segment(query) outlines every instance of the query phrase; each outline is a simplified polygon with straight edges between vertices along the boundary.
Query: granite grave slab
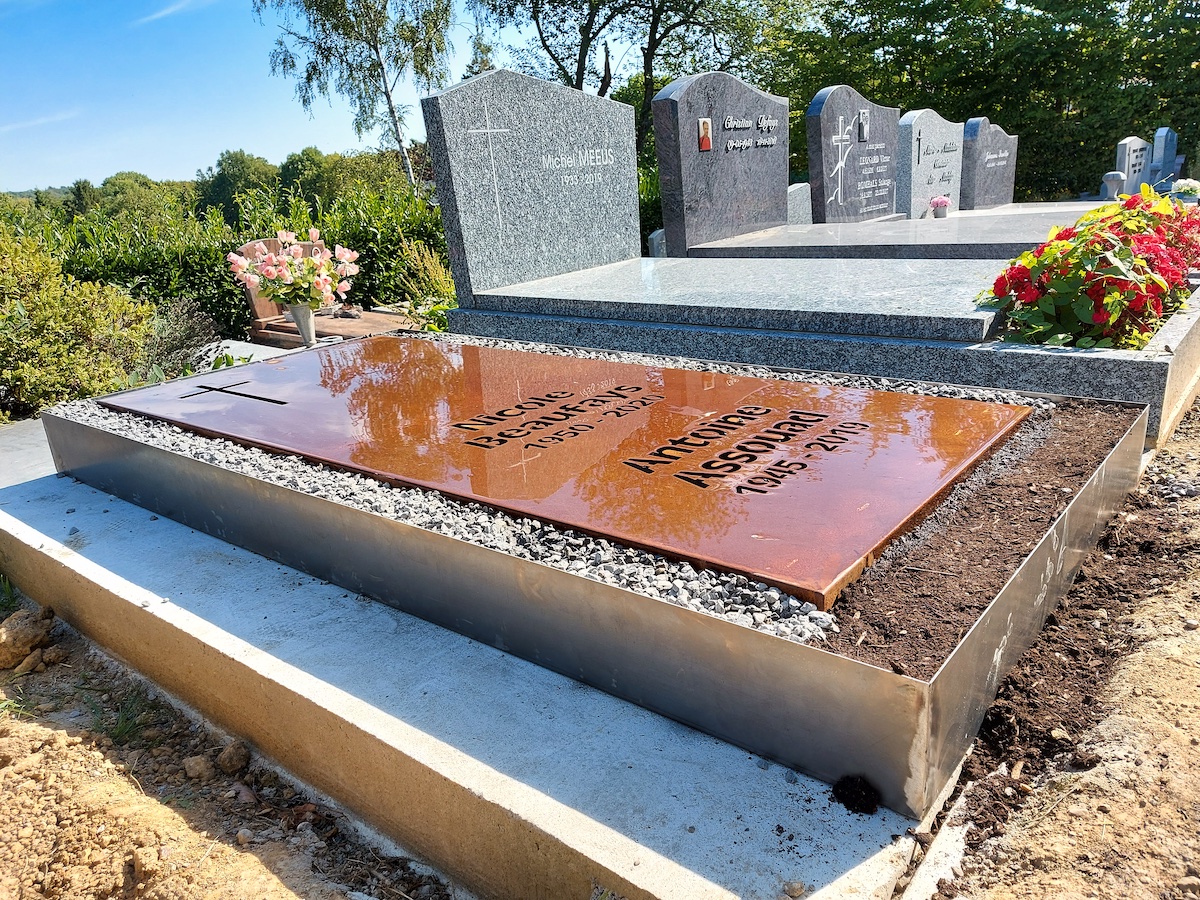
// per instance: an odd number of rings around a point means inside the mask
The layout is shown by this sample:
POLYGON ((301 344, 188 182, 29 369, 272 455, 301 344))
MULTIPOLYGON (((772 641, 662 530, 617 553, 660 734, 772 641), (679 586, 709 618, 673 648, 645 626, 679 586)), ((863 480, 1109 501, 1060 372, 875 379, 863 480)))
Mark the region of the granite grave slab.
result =
POLYGON ((668 256, 683 257, 690 245, 788 223, 788 99, 763 92, 727 73, 711 72, 677 79, 657 93, 652 105, 668 256))
POLYGON ((973 117, 967 121, 964 127, 962 181, 959 207, 965 210, 990 208, 1012 203, 1014 195, 1018 136, 1010 135, 985 117, 973 117))
POLYGON ((720 327, 746 327, 816 333, 832 333, 934 340, 981 341, 990 336, 997 323, 995 312, 976 308, 972 298, 991 285, 1004 260, 808 259, 776 259, 766 263, 753 259, 650 259, 646 258, 477 293, 475 310, 515 312, 536 309, 539 315, 590 317, 720 327))
POLYGON ((825 87, 814 98, 805 113, 814 222, 851 222, 891 215, 895 210, 895 187, 900 110, 872 103, 848 85, 825 87))
POLYGON ((1118 143, 1116 151, 1116 159, 1114 169, 1124 173, 1125 179, 1122 193, 1135 194, 1139 192, 1142 184, 1148 183, 1151 158, 1152 144, 1137 136, 1128 136, 1118 143))
POLYGON ((957 212, 946 218, 921 220, 894 219, 853 223, 833 223, 775 228, 692 247, 688 255, 697 258, 840 258, 883 259, 1010 259, 1044 241, 1053 227, 1069 225, 1098 205, 1098 201, 1074 201, 1070 202, 1014 204, 988 209, 957 212))
POLYGON ((633 109, 628 106, 507 70, 484 73, 422 100, 430 150, 438 185, 438 196, 460 305, 468 306, 475 291, 640 256, 633 109))
POLYGON ((811 187, 808 183, 789 184, 788 191, 788 216, 787 225, 799 225, 812 224, 812 210, 811 187))
POLYGON ((101 402, 116 409, 147 415, 197 431, 367 474, 390 483, 418 486, 615 538, 624 543, 763 579, 828 609, 839 591, 929 504, 1029 413, 1025 407, 711 374, 404 338, 378 337, 295 355, 262 365, 129 392, 101 402))

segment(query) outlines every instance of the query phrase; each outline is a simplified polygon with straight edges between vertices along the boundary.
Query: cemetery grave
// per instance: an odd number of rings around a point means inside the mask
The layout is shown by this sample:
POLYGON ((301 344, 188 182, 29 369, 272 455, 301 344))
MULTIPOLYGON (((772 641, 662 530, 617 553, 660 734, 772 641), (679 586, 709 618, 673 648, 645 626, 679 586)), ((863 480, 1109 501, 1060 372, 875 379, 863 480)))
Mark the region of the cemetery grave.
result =
POLYGON ((1146 417, 1137 409, 1105 404, 1036 404, 1027 421, 964 481, 939 481, 911 495, 886 531, 916 530, 892 548, 850 540, 857 520, 870 520, 914 471, 910 445, 946 476, 973 456, 956 409, 992 422, 980 434, 998 435, 1019 397, 927 385, 880 395, 873 381, 615 357, 541 348, 543 354, 478 352, 451 339, 378 338, 116 395, 104 403, 168 418, 189 427, 374 475, 368 479, 320 474, 321 467, 251 458, 136 416, 80 405, 46 416, 46 429, 60 469, 158 512, 551 668, 829 781, 864 772, 886 804, 909 814, 923 814, 956 767, 1004 667, 1031 640, 1111 511, 1132 484, 1146 417), (814 643, 813 623, 828 631, 834 623, 764 582, 785 583, 749 560, 788 565, 811 537, 817 556, 850 550, 850 570, 881 555, 885 564, 846 590, 864 632, 849 623, 814 643), (972 527, 999 515, 1021 531, 969 572, 960 563, 972 527), (953 609, 927 599, 913 605, 905 568, 945 572, 954 565, 953 609), (380 391, 412 376, 387 346, 416 348, 433 379, 451 390, 380 391), (739 560, 740 574, 720 553, 722 529, 768 546, 739 560), (828 482, 863 462, 872 467, 827 507, 819 499, 828 482), (744 421, 787 397, 792 413, 775 415, 753 445, 744 421), (879 626, 902 600, 916 644, 879 626), (658 542, 662 531, 699 538, 699 554, 658 542), (453 502, 446 492, 514 510, 519 518, 453 502), (663 400, 640 396, 630 366, 639 366, 663 400), (919 515, 931 523, 924 529, 909 517, 949 487, 951 500, 919 515), (376 480, 439 486, 439 492, 392 491, 376 480), (593 520, 562 515, 580 496, 589 500, 593 520), (745 481, 704 488, 676 476, 690 473, 706 483, 739 474, 745 481), (468 455, 441 452, 434 424, 468 455), (665 479, 624 463, 662 460, 665 479), (698 442, 707 458, 695 467, 679 449, 698 442), (537 426, 552 413, 573 420, 554 432, 537 426), (678 504, 666 500, 664 481, 688 492, 678 504), (1017 521, 1005 511, 1018 497, 1029 511, 1017 521), (609 486, 607 468, 615 462, 622 474, 609 486), (577 526, 564 532, 549 523, 557 518, 577 526), (340 397, 314 405, 305 395, 340 397), (1031 484, 1046 493, 1026 502, 1031 484), (826 429, 823 408, 840 423, 826 429))
MULTIPOLYGON (((896 238, 888 243, 939 245, 944 235, 960 247, 1002 246, 1005 252, 988 259, 643 259, 639 256, 632 111, 628 107, 502 70, 473 78, 422 101, 460 306, 450 313, 451 331, 501 338, 906 379, 1145 403, 1150 407, 1147 440, 1151 446, 1168 434, 1194 395, 1200 363, 1195 307, 1173 316, 1144 350, 1082 350, 1010 344, 946 329, 978 315, 975 298, 1002 269, 1015 242, 1039 243, 1064 210, 1054 205, 999 217, 993 209, 962 213, 945 220, 842 224, 832 227, 863 230, 846 243, 870 246, 867 228, 926 229, 933 239, 896 238)), ((830 88, 810 107, 809 134, 841 121, 841 134, 880 145, 892 166, 900 111, 875 107, 848 90, 830 88)), ((813 183, 814 208, 827 202, 813 183)), ((698 80, 683 90, 690 97, 702 83, 698 80)))

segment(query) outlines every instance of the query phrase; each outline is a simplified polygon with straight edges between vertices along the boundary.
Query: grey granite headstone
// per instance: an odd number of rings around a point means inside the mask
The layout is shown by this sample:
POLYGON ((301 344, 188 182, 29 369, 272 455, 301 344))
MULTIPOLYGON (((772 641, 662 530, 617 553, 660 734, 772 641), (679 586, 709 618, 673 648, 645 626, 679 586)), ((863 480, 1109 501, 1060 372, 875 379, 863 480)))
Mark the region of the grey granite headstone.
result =
POLYGON ((665 231, 661 228, 653 231, 648 235, 647 242, 649 251, 648 255, 653 258, 665 258, 667 255, 666 248, 665 231))
POLYGON ((984 209, 1012 203, 1014 194, 1018 136, 1006 133, 1000 126, 990 123, 987 117, 973 117, 966 122, 964 130, 963 170, 960 203, 960 209, 984 209))
POLYGON ((478 291, 640 257, 633 108, 511 71, 499 70, 483 74, 421 100, 453 273, 460 304, 469 305, 478 291))
POLYGON ((1118 171, 1111 171, 1102 176, 1102 185, 1101 200, 1116 200, 1119 194, 1123 191, 1125 182, 1125 173, 1118 171))
MULTIPOLYGON (((1151 166, 1153 170, 1151 185, 1156 185, 1161 181, 1174 182, 1179 176, 1179 171, 1176 167, 1176 162, 1178 146, 1178 135, 1172 128, 1164 126, 1157 129, 1154 138, 1151 166)), ((1161 187, 1163 191, 1170 189, 1169 183, 1161 187)))
POLYGON ((757 89, 726 73, 711 72, 674 80, 656 95, 652 104, 667 249, 669 256, 686 256, 688 248, 695 245, 786 224, 788 213, 788 100, 757 89))
POLYGON ((1121 193, 1135 194, 1140 191, 1141 185, 1148 182, 1152 145, 1140 137, 1130 136, 1117 143, 1115 169, 1123 172, 1126 179, 1121 193))
POLYGON ((789 225, 813 224, 812 210, 811 187, 809 183, 797 183, 789 186, 787 195, 788 199, 788 217, 787 221, 789 225))
POLYGON ((959 209, 963 157, 962 153, 964 128, 962 123, 948 122, 932 109, 909 111, 900 119, 896 169, 896 212, 906 214, 911 219, 931 216, 929 201, 934 197, 942 196, 950 198, 949 210, 959 209))
POLYGON ((900 109, 873 104, 851 87, 838 85, 821 89, 809 105, 806 115, 808 153, 814 222, 853 222, 889 215, 895 211, 895 169, 900 109))

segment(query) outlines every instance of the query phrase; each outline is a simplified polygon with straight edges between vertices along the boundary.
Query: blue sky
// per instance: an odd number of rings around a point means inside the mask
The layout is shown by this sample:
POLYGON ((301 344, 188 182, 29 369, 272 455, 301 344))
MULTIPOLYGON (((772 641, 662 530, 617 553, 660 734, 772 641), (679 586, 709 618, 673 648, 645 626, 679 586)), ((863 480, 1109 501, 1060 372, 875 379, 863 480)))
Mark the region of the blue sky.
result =
MULTIPOLYGON (((241 149, 279 164, 290 153, 311 145, 327 153, 376 146, 372 136, 360 141, 351 127, 352 115, 341 98, 316 101, 311 119, 295 98, 292 80, 270 74, 269 55, 279 30, 276 21, 268 17, 260 25, 249 0, 0 0, 0 82, 5 88, 0 105, 0 192, 62 186, 84 177, 96 184, 118 171, 138 171, 156 180, 193 178, 197 170, 214 165, 221 151, 241 149)), ((450 70, 453 78, 460 77, 469 54, 469 28, 459 24, 449 35, 457 53, 450 70)), ((424 138, 416 90, 405 85, 397 99, 410 106, 407 119, 411 136, 424 138)))

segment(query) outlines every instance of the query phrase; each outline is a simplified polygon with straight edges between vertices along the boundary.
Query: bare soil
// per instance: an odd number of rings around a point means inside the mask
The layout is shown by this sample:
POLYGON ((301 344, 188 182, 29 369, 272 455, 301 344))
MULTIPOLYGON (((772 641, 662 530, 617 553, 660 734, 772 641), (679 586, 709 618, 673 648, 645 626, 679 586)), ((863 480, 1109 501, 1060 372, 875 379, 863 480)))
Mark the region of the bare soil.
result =
POLYGON ((329 804, 307 796, 236 742, 212 732, 162 699, 154 689, 96 651, 86 640, 59 622, 54 634, 55 656, 65 660, 5 682, 0 689, 0 900, 113 900, 136 897, 157 900, 240 900, 244 898, 326 900, 391 900, 449 898, 455 894, 426 869, 371 845, 348 827, 346 818, 329 804))
POLYGON ((1200 414, 1193 408, 1085 564, 1079 578, 1037 642, 1005 678, 963 772, 967 853, 952 879, 941 883, 940 897, 1023 898, 1127 897, 1175 900, 1200 894, 1200 669, 1200 447, 1200 414))

